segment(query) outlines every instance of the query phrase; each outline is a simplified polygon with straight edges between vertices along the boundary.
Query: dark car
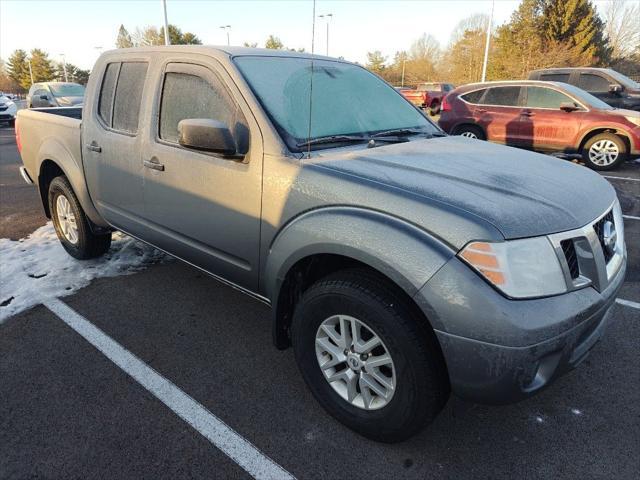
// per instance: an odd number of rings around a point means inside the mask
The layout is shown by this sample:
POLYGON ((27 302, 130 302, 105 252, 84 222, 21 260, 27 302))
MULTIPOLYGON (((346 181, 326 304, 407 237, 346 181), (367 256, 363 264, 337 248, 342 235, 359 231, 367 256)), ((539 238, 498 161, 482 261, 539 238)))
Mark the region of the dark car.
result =
POLYGON ((597 170, 607 170, 615 167, 630 157, 640 156, 640 112, 613 108, 592 95, 571 85, 555 82, 525 81, 509 81, 472 84, 457 88, 447 96, 443 102, 439 124, 446 132, 543 152, 580 153, 588 166, 597 170))
POLYGON ((612 69, 594 68, 555 68, 532 71, 529 76, 530 80, 552 81, 570 84, 582 89, 597 97, 612 107, 640 111, 640 84, 626 76, 612 69))

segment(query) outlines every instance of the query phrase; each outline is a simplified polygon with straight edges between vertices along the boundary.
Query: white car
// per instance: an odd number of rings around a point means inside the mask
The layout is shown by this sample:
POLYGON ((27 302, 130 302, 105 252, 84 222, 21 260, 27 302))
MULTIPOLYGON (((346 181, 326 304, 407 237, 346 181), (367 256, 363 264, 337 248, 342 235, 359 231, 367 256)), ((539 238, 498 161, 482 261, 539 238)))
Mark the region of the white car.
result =
POLYGON ((13 127, 17 113, 17 107, 14 101, 7 96, 3 95, 0 98, 0 122, 6 122, 13 127))

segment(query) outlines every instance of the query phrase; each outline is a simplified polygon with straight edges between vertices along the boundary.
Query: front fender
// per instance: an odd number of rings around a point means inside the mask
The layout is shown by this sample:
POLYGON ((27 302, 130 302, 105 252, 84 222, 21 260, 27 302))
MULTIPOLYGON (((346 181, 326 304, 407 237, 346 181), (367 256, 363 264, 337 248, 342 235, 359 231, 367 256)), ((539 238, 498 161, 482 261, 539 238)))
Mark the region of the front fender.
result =
POLYGON ((280 288, 289 270, 301 259, 318 254, 334 254, 344 256, 361 262, 381 272, 393 281, 409 295, 413 296, 455 253, 448 247, 422 229, 401 219, 376 211, 358 208, 337 206, 317 209, 301 214, 281 229, 272 242, 261 280, 261 289, 275 305, 280 288))

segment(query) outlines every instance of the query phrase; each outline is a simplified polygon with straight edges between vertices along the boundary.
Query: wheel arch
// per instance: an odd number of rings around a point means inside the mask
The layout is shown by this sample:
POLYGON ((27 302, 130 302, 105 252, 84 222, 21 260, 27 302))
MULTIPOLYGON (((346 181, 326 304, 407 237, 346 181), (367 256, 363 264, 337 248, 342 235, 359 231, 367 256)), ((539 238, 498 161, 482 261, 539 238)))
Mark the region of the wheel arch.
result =
POLYGON ((479 129, 482 133, 484 136, 486 140, 487 136, 487 133, 485 129, 480 125, 472 121, 463 121, 457 124, 451 129, 452 135, 456 135, 460 128, 467 126, 479 129))
POLYGON ((627 133, 620 129, 616 127, 612 126, 606 127, 600 127, 589 130, 583 134, 578 144, 577 151, 581 152, 587 142, 593 137, 600 134, 605 133, 611 133, 621 137, 627 148, 627 153, 630 152, 631 146, 631 141, 627 133))
POLYGON ((281 231, 272 244, 262 278, 263 289, 271 300, 273 309, 273 339, 276 346, 281 349, 289 347, 289 327, 296 302, 307 288, 317 280, 336 271, 357 267, 367 269, 394 285, 411 303, 428 323, 427 319, 412 298, 422 285, 454 255, 454 251, 426 232, 399 219, 377 212, 356 208, 342 207, 322 209, 304 214, 281 231))

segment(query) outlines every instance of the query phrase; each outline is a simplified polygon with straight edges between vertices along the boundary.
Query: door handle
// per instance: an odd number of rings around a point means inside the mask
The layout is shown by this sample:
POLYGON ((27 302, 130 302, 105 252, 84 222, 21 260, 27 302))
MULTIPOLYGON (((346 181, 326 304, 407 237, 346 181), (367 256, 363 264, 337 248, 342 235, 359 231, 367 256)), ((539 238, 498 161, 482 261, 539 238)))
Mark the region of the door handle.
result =
POLYGON ((522 111, 521 114, 521 116, 529 117, 534 116, 534 113, 529 111, 522 111))
POLYGON ((488 111, 485 109, 478 109, 477 112, 480 113, 485 113, 488 111))
POLYGON ((89 144, 86 145, 86 148, 91 151, 99 153, 101 153, 102 150, 100 146, 94 141, 89 144))
POLYGON ((160 171, 164 171, 165 167, 162 163, 161 165, 156 159, 155 161, 151 160, 143 160, 143 165, 148 168, 160 171))

